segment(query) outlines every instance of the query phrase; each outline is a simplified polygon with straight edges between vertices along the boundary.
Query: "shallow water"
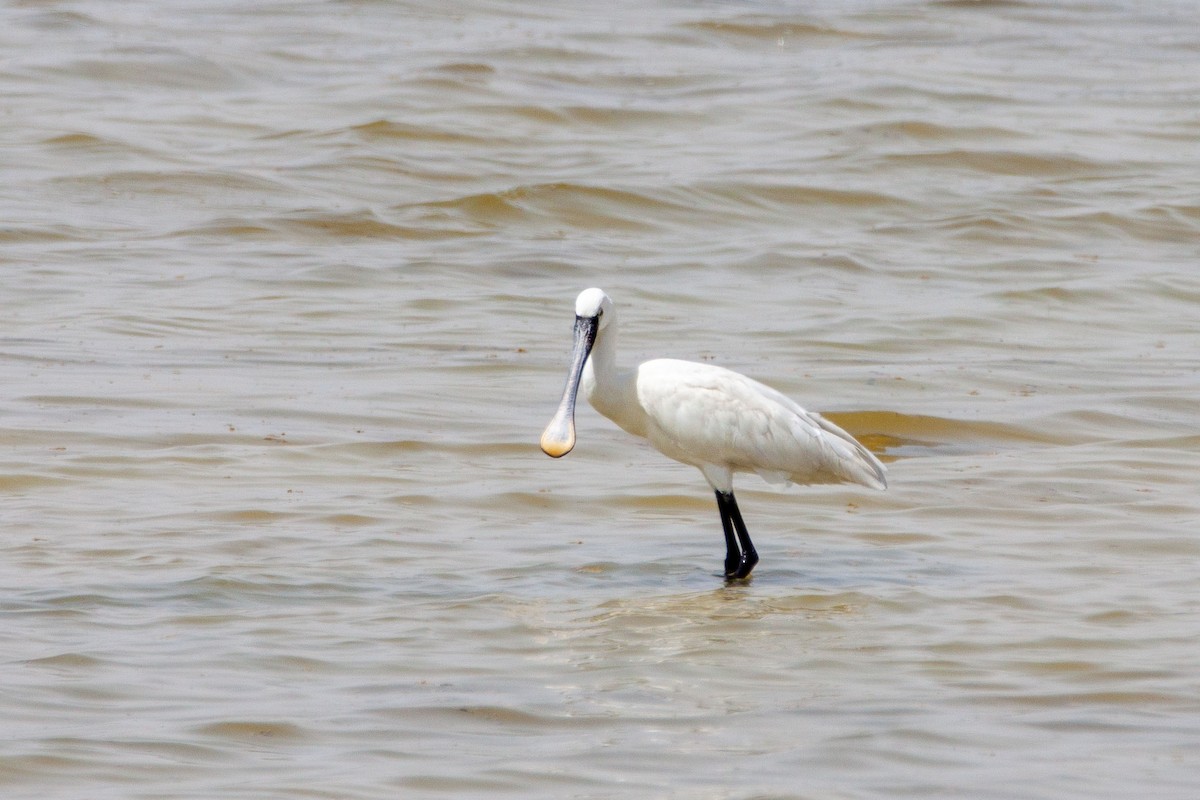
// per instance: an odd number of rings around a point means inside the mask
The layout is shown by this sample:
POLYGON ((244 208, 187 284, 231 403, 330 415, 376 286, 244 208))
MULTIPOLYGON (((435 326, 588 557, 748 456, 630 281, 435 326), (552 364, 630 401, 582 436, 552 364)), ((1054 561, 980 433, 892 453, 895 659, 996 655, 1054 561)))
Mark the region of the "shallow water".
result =
POLYGON ((955 2, 619 4, 602 8, 505 3, 80 3, 14 3, 0 32, 5 113, 0 261, 7 277, 0 334, 0 489, 3 493, 0 791, 5 797, 310 798, 450 797, 1191 798, 1200 793, 1200 678, 1196 677, 1200 250, 1200 37, 1190 4, 955 2), (819 486, 779 494, 747 476, 739 500, 763 560, 749 583, 724 585, 719 521, 706 483, 583 407, 576 451, 552 462, 536 446, 563 383, 576 292, 602 285, 620 310, 625 361, 664 355, 717 362, 768 382, 856 433, 889 463, 889 491, 819 486))

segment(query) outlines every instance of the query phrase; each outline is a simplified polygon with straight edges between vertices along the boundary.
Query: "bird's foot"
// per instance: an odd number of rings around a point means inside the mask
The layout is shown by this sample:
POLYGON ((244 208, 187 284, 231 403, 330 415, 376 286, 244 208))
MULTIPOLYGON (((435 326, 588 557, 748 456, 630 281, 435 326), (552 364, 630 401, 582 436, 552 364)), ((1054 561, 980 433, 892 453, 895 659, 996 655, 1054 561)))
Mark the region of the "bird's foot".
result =
POLYGON ((748 578, 750 574, 758 562, 759 558, 755 550, 749 550, 741 555, 740 561, 732 564, 728 558, 726 562, 725 576, 726 580, 740 580, 748 578))

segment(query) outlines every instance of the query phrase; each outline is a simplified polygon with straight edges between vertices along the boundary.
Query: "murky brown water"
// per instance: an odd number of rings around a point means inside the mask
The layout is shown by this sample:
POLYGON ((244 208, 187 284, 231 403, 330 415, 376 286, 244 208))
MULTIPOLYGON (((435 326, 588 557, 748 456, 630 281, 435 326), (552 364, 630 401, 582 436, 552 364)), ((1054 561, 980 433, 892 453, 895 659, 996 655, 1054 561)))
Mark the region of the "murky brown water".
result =
POLYGON ((1200 32, 1192 3, 918 2, 558 5, 506 3, 78 3, 10 3, 0 33, 4 161, 0 223, 0 482, 4 512, 0 582, 0 795, 13 798, 776 797, 807 798, 1193 798, 1200 795, 1200 541, 1196 477, 1200 464, 1200 32), (625 360, 665 355, 710 360, 765 380, 859 434, 891 464, 888 493, 827 486, 779 494, 746 477, 738 495, 763 560, 749 584, 722 585, 720 521, 705 482, 582 408, 577 450, 555 463, 536 444, 561 388, 577 291, 603 286, 620 306, 625 360))

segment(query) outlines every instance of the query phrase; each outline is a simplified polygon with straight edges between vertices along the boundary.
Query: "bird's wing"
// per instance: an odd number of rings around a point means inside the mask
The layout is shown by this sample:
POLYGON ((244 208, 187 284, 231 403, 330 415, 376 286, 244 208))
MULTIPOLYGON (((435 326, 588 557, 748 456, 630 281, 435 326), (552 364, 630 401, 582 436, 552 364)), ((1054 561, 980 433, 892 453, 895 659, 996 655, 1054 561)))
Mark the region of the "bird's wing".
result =
POLYGON ((709 464, 733 470, 756 472, 771 483, 825 483, 854 482, 883 489, 885 469, 874 456, 842 429, 802 407, 779 392, 741 374, 711 365, 667 359, 644 362, 637 370, 637 396, 649 422, 647 434, 653 444, 670 457, 697 466, 709 464))

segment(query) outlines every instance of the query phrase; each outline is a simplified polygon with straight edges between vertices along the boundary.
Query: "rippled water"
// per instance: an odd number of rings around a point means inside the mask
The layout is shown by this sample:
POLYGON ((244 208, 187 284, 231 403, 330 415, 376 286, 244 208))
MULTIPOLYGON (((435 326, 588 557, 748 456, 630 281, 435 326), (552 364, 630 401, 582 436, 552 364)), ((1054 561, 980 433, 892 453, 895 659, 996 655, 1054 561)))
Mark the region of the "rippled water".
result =
POLYGON ((287 798, 481 797, 1192 798, 1200 795, 1196 490, 1200 369, 1200 36, 1192 3, 1069 2, 637 3, 633 4, 80 2, 9 3, 0 36, 5 181, 0 187, 0 261, 6 277, 0 332, 0 481, 4 510, 0 587, 0 792, 4 797, 287 798), (562 387, 576 292, 603 286, 621 309, 625 361, 664 355, 717 362, 770 383, 853 431, 890 463, 889 492, 822 486, 783 494, 744 478, 738 495, 763 561, 749 583, 722 583, 720 521, 705 481, 581 408, 577 450, 556 463, 536 447, 562 387))

